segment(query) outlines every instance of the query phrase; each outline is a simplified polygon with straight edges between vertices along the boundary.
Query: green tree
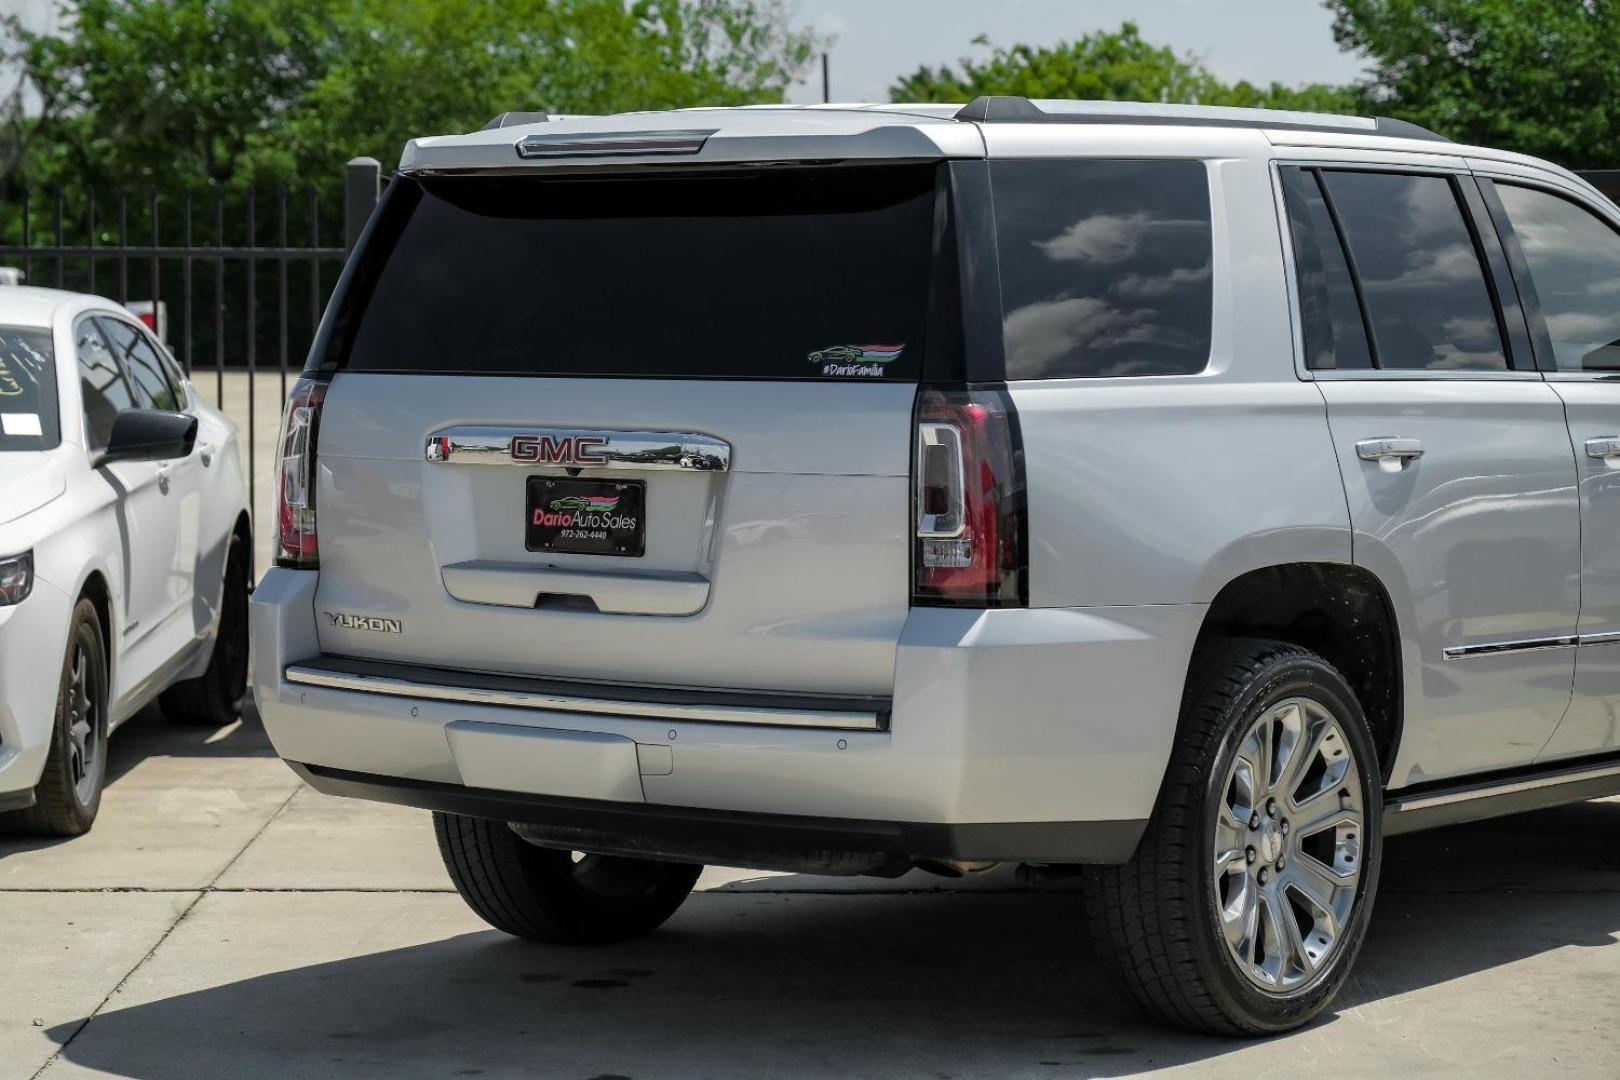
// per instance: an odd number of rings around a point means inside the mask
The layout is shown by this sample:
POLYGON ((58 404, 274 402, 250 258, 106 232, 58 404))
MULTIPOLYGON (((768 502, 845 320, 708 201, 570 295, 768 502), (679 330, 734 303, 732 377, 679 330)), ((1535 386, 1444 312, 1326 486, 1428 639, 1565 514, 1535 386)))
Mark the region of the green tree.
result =
MULTIPOLYGON (((1262 87, 1246 82, 1226 84, 1195 59, 1143 40, 1136 25, 1127 21, 1118 31, 1100 31, 1045 47, 1022 45, 993 48, 987 59, 962 58, 958 68, 924 66, 903 77, 889 90, 893 101, 966 101, 985 94, 1046 98, 1125 100, 1337 111, 1355 108, 1354 94, 1343 88, 1315 84, 1297 89, 1275 83, 1262 87)), ((974 43, 988 45, 982 35, 974 43)))
POLYGON ((1552 159, 1574 168, 1620 166, 1620 127, 1615 118, 1620 96, 1620 12, 1611 0, 1331 0, 1336 41, 1371 61, 1371 78, 1364 89, 1380 111, 1422 124, 1460 141, 1510 148, 1552 159))
POLYGON ((38 35, 16 30, 18 61, 46 105, 37 134, 12 170, 29 181, 172 187, 214 182, 233 185, 334 178, 343 160, 363 152, 391 162, 409 136, 470 129, 505 109, 550 109, 583 113, 777 100, 812 54, 814 35, 790 29, 784 0, 297 0, 81 0, 64 8, 61 33, 38 35))

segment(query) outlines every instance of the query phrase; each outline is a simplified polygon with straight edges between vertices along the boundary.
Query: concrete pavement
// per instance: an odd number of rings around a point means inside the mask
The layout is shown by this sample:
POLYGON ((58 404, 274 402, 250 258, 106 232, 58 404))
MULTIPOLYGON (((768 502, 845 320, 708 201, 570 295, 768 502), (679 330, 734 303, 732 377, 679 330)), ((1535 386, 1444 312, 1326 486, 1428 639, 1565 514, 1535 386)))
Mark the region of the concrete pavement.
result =
POLYGON ((1339 1007, 1304 1033, 1252 1043, 1181 1036, 1146 1023, 1106 985, 1085 953, 1083 914, 1071 889, 1022 890, 1003 872, 956 884, 916 873, 890 883, 709 870, 698 892, 660 934, 603 950, 552 948, 517 942, 484 927, 449 889, 424 812, 330 799, 304 788, 274 756, 254 720, 218 732, 170 727, 151 710, 113 738, 113 778, 95 831, 70 842, 0 842, 0 1078, 413 1077, 1084 1077, 1160 1073, 1203 1076, 1620 1075, 1620 801, 1600 802, 1390 841, 1374 929, 1339 1007))

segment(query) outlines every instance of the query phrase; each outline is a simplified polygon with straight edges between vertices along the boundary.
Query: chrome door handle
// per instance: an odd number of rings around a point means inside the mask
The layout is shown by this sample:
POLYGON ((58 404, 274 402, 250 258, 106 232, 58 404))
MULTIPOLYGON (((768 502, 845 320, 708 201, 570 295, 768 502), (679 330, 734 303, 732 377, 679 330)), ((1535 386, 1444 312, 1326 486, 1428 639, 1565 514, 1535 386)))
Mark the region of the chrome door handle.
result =
POLYGON ((1358 441, 1355 445, 1359 458, 1366 461, 1376 462, 1383 471, 1399 472, 1407 460, 1413 460, 1423 457, 1424 449, 1420 440, 1412 438, 1384 437, 1358 441))
POLYGON ((1620 458, 1620 436, 1605 436, 1592 438, 1585 441, 1584 446, 1585 452, 1588 457, 1601 460, 1608 460, 1620 458))

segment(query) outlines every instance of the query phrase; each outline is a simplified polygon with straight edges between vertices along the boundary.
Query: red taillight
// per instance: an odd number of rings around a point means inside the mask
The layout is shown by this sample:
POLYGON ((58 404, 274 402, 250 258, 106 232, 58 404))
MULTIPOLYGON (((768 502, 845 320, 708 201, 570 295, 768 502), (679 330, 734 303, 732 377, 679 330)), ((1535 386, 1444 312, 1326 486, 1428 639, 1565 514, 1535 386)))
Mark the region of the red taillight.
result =
POLYGON ((299 379, 289 395, 279 436, 275 476, 277 539, 275 562, 280 566, 308 569, 318 568, 318 547, 315 500, 315 455, 321 409, 327 389, 326 382, 305 377, 299 379))
POLYGON ((1022 606, 1026 601, 1027 560, 1024 521, 1024 493, 1015 414, 1006 393, 992 390, 930 390, 920 393, 916 409, 914 602, 922 604, 986 607, 1022 606))

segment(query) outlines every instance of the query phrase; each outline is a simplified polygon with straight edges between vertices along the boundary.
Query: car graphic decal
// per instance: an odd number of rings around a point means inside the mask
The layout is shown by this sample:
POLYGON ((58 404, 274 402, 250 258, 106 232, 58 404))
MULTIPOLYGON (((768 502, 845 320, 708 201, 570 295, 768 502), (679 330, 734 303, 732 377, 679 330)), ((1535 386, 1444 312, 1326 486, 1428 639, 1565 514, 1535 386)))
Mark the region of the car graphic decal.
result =
POLYGON ((822 375, 873 377, 883 375, 886 366, 901 356, 905 348, 904 343, 897 345, 837 345, 814 351, 807 356, 810 364, 820 365, 822 375))

